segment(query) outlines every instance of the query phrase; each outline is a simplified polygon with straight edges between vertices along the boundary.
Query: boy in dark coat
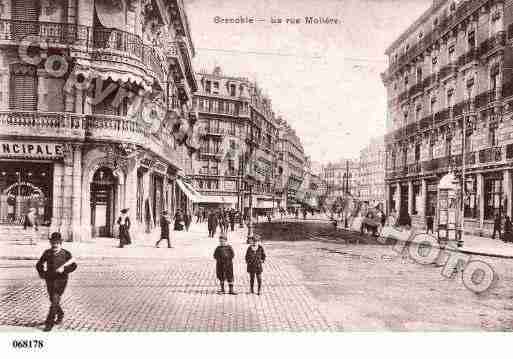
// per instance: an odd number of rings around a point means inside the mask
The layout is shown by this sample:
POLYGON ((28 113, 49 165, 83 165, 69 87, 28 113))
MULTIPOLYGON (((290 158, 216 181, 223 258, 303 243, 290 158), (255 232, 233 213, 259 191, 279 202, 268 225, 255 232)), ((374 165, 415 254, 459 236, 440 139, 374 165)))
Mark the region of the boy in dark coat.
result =
POLYGON ((50 238, 51 248, 44 251, 36 266, 39 276, 46 281, 47 289, 51 305, 45 323, 44 331, 49 331, 53 328, 54 324, 60 324, 64 318, 64 313, 60 305, 60 301, 66 287, 68 279, 68 274, 74 271, 77 267, 70 252, 62 248, 62 239, 60 233, 54 231, 50 238))
POLYGON ((236 295, 236 294, 233 290, 233 284, 234 280, 233 271, 233 263, 234 253, 233 249, 227 242, 227 238, 225 234, 221 233, 219 240, 219 246, 216 248, 213 256, 216 261, 216 273, 217 277, 220 282, 220 289, 219 294, 224 294, 225 292, 224 282, 227 281, 229 285, 229 294, 236 295))
POLYGON ((254 280, 256 275, 257 280, 258 288, 257 294, 260 295, 262 282, 261 274, 263 270, 262 265, 265 261, 266 257, 264 249, 261 245, 258 236, 254 236, 250 241, 250 245, 247 250, 245 257, 245 260, 247 264, 247 271, 250 275, 250 290, 253 295, 254 291, 254 280))

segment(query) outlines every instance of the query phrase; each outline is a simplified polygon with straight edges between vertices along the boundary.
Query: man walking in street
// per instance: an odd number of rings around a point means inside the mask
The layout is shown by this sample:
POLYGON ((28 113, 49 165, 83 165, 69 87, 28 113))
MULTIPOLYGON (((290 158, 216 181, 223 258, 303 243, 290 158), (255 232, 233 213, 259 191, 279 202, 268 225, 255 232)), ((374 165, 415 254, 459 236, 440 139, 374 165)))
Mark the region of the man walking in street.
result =
POLYGON ((232 232, 234 231, 235 221, 235 210, 233 209, 231 209, 229 213, 230 228, 232 232))
POLYGON ((227 281, 229 286, 229 294, 236 295, 233 289, 234 278, 233 271, 233 263, 234 253, 233 249, 227 242, 227 237, 225 233, 221 233, 219 239, 219 246, 216 248, 213 256, 216 261, 216 275, 220 283, 220 290, 217 294, 224 294, 225 292, 224 282, 227 281))
POLYGON ((169 228, 170 228, 171 219, 168 214, 168 210, 164 210, 161 217, 160 221, 161 231, 160 239, 156 242, 155 247, 159 247, 160 242, 164 239, 166 239, 168 246, 168 248, 173 248, 171 245, 170 236, 170 232, 169 228))
POLYGON ((214 237, 218 223, 218 221, 216 213, 214 211, 210 211, 208 217, 207 226, 208 224, 209 237, 212 238, 214 237))
POLYGON ((62 239, 60 233, 54 231, 50 238, 50 242, 51 248, 44 251, 36 265, 36 268, 40 277, 45 280, 51 305, 46 319, 44 331, 50 331, 55 324, 59 324, 63 321, 64 313, 60 305, 60 301, 66 287, 68 279, 68 274, 74 271, 77 267, 70 252, 62 248, 62 239))

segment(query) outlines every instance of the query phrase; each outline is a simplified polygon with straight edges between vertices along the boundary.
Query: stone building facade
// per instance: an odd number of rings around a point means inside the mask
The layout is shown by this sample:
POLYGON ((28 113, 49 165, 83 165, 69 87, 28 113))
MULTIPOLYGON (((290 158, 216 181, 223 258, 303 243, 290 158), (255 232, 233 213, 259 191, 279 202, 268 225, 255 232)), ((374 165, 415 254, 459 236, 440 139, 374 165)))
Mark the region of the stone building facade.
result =
POLYGON ((372 138, 370 142, 365 148, 360 151, 359 166, 359 185, 360 199, 374 205, 380 204, 385 205, 385 165, 386 161, 384 141, 384 137, 372 138))
POLYGON ((277 194, 280 198, 279 207, 285 209, 290 209, 301 205, 300 201, 304 195, 304 187, 298 199, 298 192, 302 187, 305 176, 307 160, 303 146, 300 139, 293 128, 282 118, 278 118, 279 128, 279 134, 277 150, 278 168, 278 173, 276 180, 278 184, 277 189, 277 194))
POLYGON ((271 101, 256 84, 243 77, 224 76, 219 66, 211 72, 203 71, 196 73, 199 89, 195 94, 195 104, 199 114, 198 131, 201 150, 194 156, 192 177, 195 188, 203 195, 197 201, 199 206, 219 206, 237 208, 241 211, 249 207, 249 184, 246 180, 248 173, 256 180, 252 185, 252 207, 258 211, 265 211, 276 207, 275 193, 276 157, 275 147, 278 137, 278 129, 271 101))
POLYGON ((349 192, 352 196, 356 197, 360 196, 359 178, 360 174, 360 163, 359 159, 342 159, 336 162, 331 162, 322 167, 322 172, 321 177, 326 184, 327 190, 326 199, 326 203, 333 203, 338 197, 344 197, 346 192, 349 192))
POLYGON ((437 0, 386 50, 390 65, 382 76, 388 95, 386 148, 387 156, 386 181, 388 209, 408 211, 418 227, 424 225, 426 215, 433 215, 437 221, 437 186, 442 176, 453 170, 461 183, 462 164, 464 164, 466 195, 464 199, 465 230, 472 233, 487 234, 491 232, 494 216, 512 215, 512 190, 511 173, 513 161, 513 88, 512 84, 513 54, 511 47, 513 36, 513 0, 469 0, 465 1, 437 0))
POLYGON ((29 208, 36 208, 43 231, 60 231, 66 240, 82 240, 94 237, 111 237, 115 235, 115 222, 121 208, 129 208, 135 240, 157 232, 162 210, 188 209, 190 203, 177 185, 187 180, 185 173, 192 171, 192 155, 199 147, 193 130, 198 117, 192 106, 192 93, 198 88, 191 62, 194 52, 183 0, 75 0, 53 1, 9 0, 2 2, 0 52, 0 219, 2 226, 18 226, 29 208), (31 51, 23 50, 29 42, 31 51))

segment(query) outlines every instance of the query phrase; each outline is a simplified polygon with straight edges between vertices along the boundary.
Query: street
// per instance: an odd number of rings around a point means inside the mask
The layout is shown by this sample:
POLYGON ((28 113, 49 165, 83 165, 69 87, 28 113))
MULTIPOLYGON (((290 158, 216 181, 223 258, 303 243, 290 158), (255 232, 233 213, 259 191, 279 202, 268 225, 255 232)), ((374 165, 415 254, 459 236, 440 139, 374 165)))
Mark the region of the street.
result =
MULTIPOLYGON (((341 231, 334 235, 328 223, 311 222, 287 223, 289 237, 274 228, 285 226, 278 223, 260 223, 255 230, 262 235, 268 258, 264 265, 262 296, 249 294, 247 275, 244 260, 245 245, 243 236, 232 235, 231 241, 235 251, 235 281, 237 296, 218 295, 214 261, 210 255, 218 241, 207 239, 199 227, 190 240, 197 250, 180 251, 181 242, 177 240, 171 257, 153 257, 150 252, 166 253, 166 249, 143 249, 147 256, 117 258, 112 256, 78 258, 79 268, 72 276, 62 302, 66 315, 62 324, 54 330, 107 331, 323 331, 386 330, 510 330, 513 326, 513 263, 511 259, 474 256, 493 267, 499 278, 494 287, 479 296, 465 288, 459 275, 451 280, 442 276, 440 267, 415 263, 408 256, 395 253, 389 245, 384 245, 352 233, 341 231)), ((43 281, 38 278, 34 268, 35 259, 4 257, 0 262, 0 326, 4 329, 41 328, 49 305, 43 281)))

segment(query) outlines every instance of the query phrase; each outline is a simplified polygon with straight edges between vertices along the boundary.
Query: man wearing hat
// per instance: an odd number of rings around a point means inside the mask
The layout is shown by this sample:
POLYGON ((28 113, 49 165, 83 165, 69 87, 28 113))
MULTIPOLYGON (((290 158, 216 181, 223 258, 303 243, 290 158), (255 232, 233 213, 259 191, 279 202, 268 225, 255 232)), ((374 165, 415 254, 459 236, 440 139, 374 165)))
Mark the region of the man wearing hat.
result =
POLYGON ((70 252, 62 248, 62 240, 60 232, 53 232, 50 238, 50 242, 51 248, 44 251, 36 266, 39 276, 46 281, 47 289, 51 305, 45 323, 44 331, 50 331, 55 324, 60 324, 64 318, 64 313, 60 305, 60 301, 66 287, 68 279, 68 274, 74 271, 77 267, 70 252))
POLYGON ((233 263, 234 253, 233 249, 227 242, 227 238, 225 233, 221 233, 219 237, 219 246, 215 250, 214 254, 214 258, 216 261, 216 273, 217 277, 220 282, 220 289, 219 294, 224 294, 225 292, 224 282, 227 281, 229 286, 229 294, 236 295, 236 294, 233 290, 233 284, 234 280, 233 271, 233 263))
POLYGON ((170 240, 170 229, 169 229, 171 221, 171 220, 166 209, 162 212, 161 221, 160 219, 161 232, 160 239, 156 242, 155 246, 158 248, 160 243, 163 239, 167 239, 168 248, 172 248, 170 240))

